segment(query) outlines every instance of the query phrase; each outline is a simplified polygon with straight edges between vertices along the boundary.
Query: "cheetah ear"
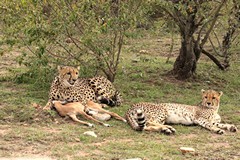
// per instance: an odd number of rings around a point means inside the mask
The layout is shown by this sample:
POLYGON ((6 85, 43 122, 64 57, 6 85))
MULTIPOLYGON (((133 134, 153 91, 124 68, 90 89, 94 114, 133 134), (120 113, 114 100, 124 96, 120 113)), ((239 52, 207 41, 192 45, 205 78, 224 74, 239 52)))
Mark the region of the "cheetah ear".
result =
POLYGON ((63 66, 59 66, 61 65, 57 66, 58 71, 62 70, 63 66))
POLYGON ((203 89, 201 90, 202 94, 205 93, 205 90, 203 89))
POLYGON ((77 70, 80 70, 80 66, 79 67, 78 65, 77 70))
POLYGON ((223 95, 223 92, 221 90, 219 93, 219 97, 223 95))

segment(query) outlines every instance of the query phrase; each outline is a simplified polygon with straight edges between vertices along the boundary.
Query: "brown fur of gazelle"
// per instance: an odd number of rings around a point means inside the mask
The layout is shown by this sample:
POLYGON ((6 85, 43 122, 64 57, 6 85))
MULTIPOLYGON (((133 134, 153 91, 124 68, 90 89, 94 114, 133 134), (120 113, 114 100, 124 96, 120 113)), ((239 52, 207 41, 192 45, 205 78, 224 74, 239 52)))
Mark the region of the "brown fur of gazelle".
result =
POLYGON ((120 116, 115 113, 108 111, 102 108, 102 107, 100 104, 89 101, 87 103, 85 107, 81 102, 76 102, 68 103, 63 105, 61 101, 53 101, 53 106, 61 116, 69 116, 72 120, 81 124, 87 125, 87 126, 91 127, 94 125, 85 121, 82 121, 77 118, 77 115, 80 115, 87 119, 91 120, 105 126, 109 127, 111 125, 102 122, 94 118, 86 113, 87 111, 91 111, 92 110, 99 113, 106 113, 119 120, 126 122, 126 120, 120 116))
POLYGON ((112 117, 113 117, 118 120, 125 122, 127 122, 124 118, 113 112, 109 111, 105 109, 103 109, 103 105, 98 103, 96 103, 92 101, 88 101, 86 105, 86 107, 90 110, 96 111, 96 112, 100 113, 104 113, 108 114, 112 117))

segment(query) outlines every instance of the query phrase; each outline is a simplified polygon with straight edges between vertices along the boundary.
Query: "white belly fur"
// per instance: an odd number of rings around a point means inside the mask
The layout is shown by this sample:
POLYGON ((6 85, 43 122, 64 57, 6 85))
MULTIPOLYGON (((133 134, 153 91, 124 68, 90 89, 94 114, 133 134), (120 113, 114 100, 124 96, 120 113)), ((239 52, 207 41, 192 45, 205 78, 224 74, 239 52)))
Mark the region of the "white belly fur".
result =
POLYGON ((179 124, 190 125, 194 124, 194 123, 189 116, 185 116, 181 114, 169 113, 169 114, 165 122, 171 124, 179 124))

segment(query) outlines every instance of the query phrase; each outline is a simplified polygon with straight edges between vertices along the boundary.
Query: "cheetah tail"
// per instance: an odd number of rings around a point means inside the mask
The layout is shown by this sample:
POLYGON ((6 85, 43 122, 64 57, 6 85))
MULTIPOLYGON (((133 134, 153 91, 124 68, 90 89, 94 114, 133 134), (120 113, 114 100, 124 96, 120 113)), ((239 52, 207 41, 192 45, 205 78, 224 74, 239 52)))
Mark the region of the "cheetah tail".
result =
POLYGON ((137 123, 141 131, 142 129, 143 131, 144 125, 145 127, 146 121, 145 116, 142 110, 138 109, 140 110, 137 110, 137 123))
POLYGON ((139 111, 138 109, 136 113, 135 111, 135 115, 131 113, 132 111, 133 110, 129 110, 126 114, 126 117, 127 121, 132 128, 137 131, 141 131, 143 130, 146 123, 146 121, 144 113, 143 114, 142 110, 139 109, 139 111))

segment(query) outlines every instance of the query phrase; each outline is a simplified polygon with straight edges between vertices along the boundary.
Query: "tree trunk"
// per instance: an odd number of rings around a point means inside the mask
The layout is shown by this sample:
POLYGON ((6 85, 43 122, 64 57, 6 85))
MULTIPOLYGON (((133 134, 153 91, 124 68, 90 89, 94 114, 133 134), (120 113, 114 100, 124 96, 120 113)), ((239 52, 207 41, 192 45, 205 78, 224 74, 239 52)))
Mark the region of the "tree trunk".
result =
POLYGON ((197 11, 197 7, 195 6, 188 6, 186 11, 187 13, 187 17, 182 14, 176 7, 175 12, 178 17, 176 20, 178 23, 182 39, 181 44, 180 53, 176 60, 174 64, 173 70, 171 72, 177 79, 184 80, 189 78, 192 77, 196 69, 196 63, 200 56, 199 48, 200 48, 198 43, 194 40, 194 36, 193 35, 196 30, 199 27, 196 23, 195 18, 197 11))
POLYGON ((196 57, 194 51, 194 47, 195 49, 194 43, 193 36, 191 36, 187 34, 183 35, 182 34, 183 39, 181 43, 181 46, 180 53, 176 60, 174 64, 174 67, 172 71, 171 71, 176 77, 178 79, 182 80, 187 79, 192 76, 196 69, 196 57))
POLYGON ((218 7, 214 7, 212 11, 214 13, 209 17, 210 21, 204 22, 205 16, 204 18, 204 14, 199 17, 198 11, 201 7, 204 1, 194 1, 191 4, 190 1, 185 1, 171 0, 174 4, 174 9, 169 11, 163 7, 162 9, 176 22, 179 28, 181 35, 182 40, 180 52, 174 64, 173 71, 169 71, 178 79, 184 80, 192 77, 196 70, 196 65, 202 53, 206 53, 203 49, 204 44, 206 43, 208 39, 210 34, 213 29, 218 18, 220 14, 219 13, 221 9, 227 1, 225 0, 221 0, 221 3, 219 3, 218 7), (193 35, 197 30, 197 28, 199 32, 196 41, 193 35), (201 40, 202 32, 202 31, 206 30, 205 36, 201 40), (186 12, 182 12, 184 8, 186 8, 186 12), (182 4, 184 7, 180 7, 182 4))
POLYGON ((116 74, 111 73, 107 73, 109 74, 105 74, 107 75, 107 79, 111 82, 113 83, 115 79, 116 74))

